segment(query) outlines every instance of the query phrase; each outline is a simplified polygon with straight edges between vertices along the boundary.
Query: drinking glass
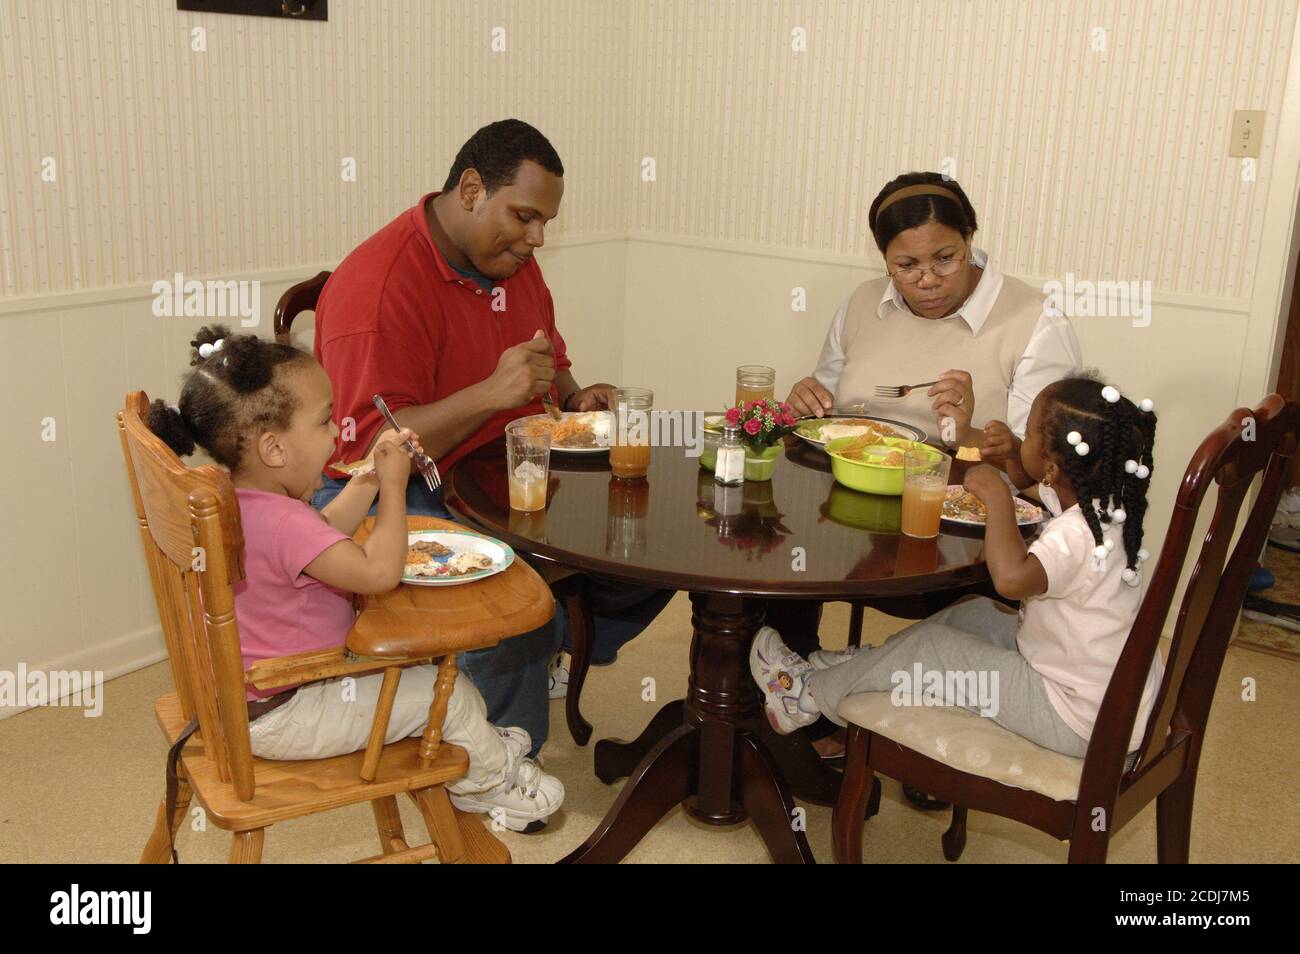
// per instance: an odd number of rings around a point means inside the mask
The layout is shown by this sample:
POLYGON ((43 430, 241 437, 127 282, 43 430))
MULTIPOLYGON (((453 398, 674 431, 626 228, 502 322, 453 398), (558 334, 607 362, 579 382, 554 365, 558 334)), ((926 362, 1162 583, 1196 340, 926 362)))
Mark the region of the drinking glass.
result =
POLYGON ((904 452, 904 485, 902 497, 901 530, 904 535, 921 538, 936 537, 939 532, 951 461, 949 456, 924 444, 917 444, 904 452))
POLYGON ((645 388, 619 388, 614 391, 615 430, 609 452, 611 471, 614 476, 627 479, 644 477, 647 473, 651 457, 650 412, 653 406, 653 391, 645 388))
POLYGON ((735 397, 736 403, 741 405, 753 401, 764 400, 773 401, 775 397, 775 369, 765 366, 743 365, 736 368, 736 388, 735 397))
POLYGON ((527 421, 519 420, 509 423, 505 429, 510 508, 521 511, 536 511, 545 509, 549 474, 549 459, 551 447, 551 435, 549 429, 538 429, 530 433, 527 421))

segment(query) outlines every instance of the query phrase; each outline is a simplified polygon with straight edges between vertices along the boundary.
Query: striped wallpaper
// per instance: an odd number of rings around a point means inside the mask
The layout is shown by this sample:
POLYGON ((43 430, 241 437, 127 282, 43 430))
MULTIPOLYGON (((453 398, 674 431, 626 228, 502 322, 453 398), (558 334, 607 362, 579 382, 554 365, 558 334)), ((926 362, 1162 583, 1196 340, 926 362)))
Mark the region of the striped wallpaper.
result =
POLYGON ((457 146, 482 122, 517 114, 547 131, 567 164, 567 198, 550 235, 651 234, 874 259, 864 214, 879 185, 903 170, 955 171, 981 213, 981 243, 1011 274, 1151 280, 1157 291, 1247 299, 1269 193, 1270 165, 1296 12, 1296 0, 807 0, 483 0, 332 0, 327 24, 177 12, 172 0, 16 0, 0 4, 0 298, 145 283, 173 273, 231 274, 334 261, 425 191, 439 186, 457 146), (1235 108, 1267 112, 1256 181, 1243 181, 1241 160, 1227 158, 1228 129, 1235 108), (341 181, 343 158, 356 159, 357 181, 341 181), (493 27, 505 28, 506 52, 492 52, 493 27), (640 178, 644 157, 656 160, 655 182, 640 178), (191 49, 195 27, 206 29, 206 52, 191 49), (54 183, 41 179, 47 157, 58 166, 54 183))
POLYGON ((609 159, 619 152, 628 38, 621 6, 600 0, 471 3, 422 0, 331 0, 327 24, 177 11, 173 0, 4 0, 0 13, 0 298, 150 282, 173 273, 224 274, 334 261, 428 190, 440 188, 457 148, 479 125, 511 115, 531 121, 549 135, 566 164, 566 201, 550 235, 598 234, 623 228, 627 173, 609 159), (40 176, 46 156, 57 161, 57 181, 48 184, 40 176), (356 159, 356 182, 342 182, 343 157, 356 159), (191 49, 195 27, 206 29, 206 53, 191 49), (504 27, 505 52, 492 51, 494 27, 504 27))
POLYGON ((862 256, 879 264, 865 221, 871 200, 884 183, 905 170, 951 171, 940 164, 950 157, 981 218, 979 244, 989 249, 1001 269, 1015 274, 1151 280, 1156 291, 1247 298, 1269 195, 1269 158, 1277 130, 1297 6, 1295 0, 980 0, 849 0, 746 2, 727 0, 668 0, 631 5, 632 45, 631 148, 656 160, 657 180, 635 186, 629 220, 643 232, 862 256), (1257 182, 1243 182, 1241 160, 1227 158, 1231 114, 1236 108, 1267 111, 1257 182), (806 50, 794 51, 796 27, 806 34, 806 50))

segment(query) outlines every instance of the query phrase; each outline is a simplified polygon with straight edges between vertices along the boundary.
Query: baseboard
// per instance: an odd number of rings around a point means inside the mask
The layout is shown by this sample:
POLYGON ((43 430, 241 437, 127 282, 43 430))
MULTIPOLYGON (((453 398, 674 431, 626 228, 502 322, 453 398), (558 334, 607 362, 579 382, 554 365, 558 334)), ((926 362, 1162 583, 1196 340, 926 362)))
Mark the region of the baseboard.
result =
MULTIPOLYGON (((97 644, 59 658, 26 665, 28 672, 41 671, 101 671, 105 682, 156 663, 167 658, 166 648, 159 624, 154 625, 134 631, 107 642, 97 644)), ((0 708, 0 721, 33 707, 29 706, 0 708)))

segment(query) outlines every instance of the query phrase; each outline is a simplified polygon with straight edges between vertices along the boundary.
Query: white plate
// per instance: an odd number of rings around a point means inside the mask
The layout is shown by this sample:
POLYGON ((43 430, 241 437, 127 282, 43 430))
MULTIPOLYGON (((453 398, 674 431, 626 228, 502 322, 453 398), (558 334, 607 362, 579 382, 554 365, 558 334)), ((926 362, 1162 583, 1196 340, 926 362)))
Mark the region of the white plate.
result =
MULTIPOLYGON (((552 442, 551 451, 558 453, 581 455, 592 455, 608 453, 608 443, 612 440, 614 427, 614 414, 609 411, 589 411, 587 412, 562 412, 562 419, 586 419, 590 421, 597 441, 606 441, 605 446, 587 447, 563 447, 552 442)), ((540 414, 519 419, 529 421, 541 420, 548 421, 552 420, 548 414, 540 414)))
MULTIPOLYGON (((1014 500, 1017 507, 1017 523, 1021 526, 1034 525, 1040 523, 1045 519, 1042 507, 1017 496, 1014 500), (1037 511, 1037 517, 1026 517, 1022 511, 1025 506, 1034 507, 1037 511)), ((951 517, 944 513, 941 520, 959 525, 981 527, 986 526, 986 521, 980 520, 951 517)), ((947 487, 946 500, 965 493, 964 487, 954 484, 947 487)))
POLYGON ((401 582, 415 585, 430 586, 442 586, 457 585, 483 579, 501 572, 508 568, 514 560, 514 553, 511 547, 495 539, 466 530, 462 531, 408 531, 408 545, 420 540, 433 540, 454 551, 446 557, 433 562, 445 563, 457 554, 469 552, 483 554, 493 561, 492 566, 463 575, 435 577, 404 575, 401 582))
MULTIPOLYGON (((847 424, 866 423, 875 423, 889 427, 898 433, 890 436, 895 436, 919 442, 924 442, 927 436, 925 432, 912 426, 891 419, 863 416, 832 416, 823 421, 843 421, 847 424)), ((812 446, 823 450, 827 441, 807 436, 799 431, 798 427, 808 422, 802 420, 793 432, 799 438, 812 446)))

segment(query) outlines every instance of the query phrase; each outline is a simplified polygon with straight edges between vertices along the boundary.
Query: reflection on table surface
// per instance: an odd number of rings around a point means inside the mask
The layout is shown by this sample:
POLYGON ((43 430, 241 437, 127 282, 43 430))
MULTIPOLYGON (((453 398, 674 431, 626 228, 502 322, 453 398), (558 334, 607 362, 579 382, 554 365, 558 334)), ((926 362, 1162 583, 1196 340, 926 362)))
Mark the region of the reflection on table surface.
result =
POLYGON ((448 478, 448 505, 471 521, 506 538, 516 548, 587 569, 689 589, 721 589, 757 593, 812 593, 835 585, 866 594, 916 592, 941 579, 945 586, 988 579, 982 562, 983 530, 945 527, 935 540, 918 540, 899 534, 900 498, 859 493, 835 483, 822 452, 793 441, 779 459, 772 480, 724 488, 681 447, 654 447, 647 477, 627 481, 611 476, 606 457, 552 455, 547 510, 526 514, 509 510, 503 444, 489 444, 455 465, 448 478))

